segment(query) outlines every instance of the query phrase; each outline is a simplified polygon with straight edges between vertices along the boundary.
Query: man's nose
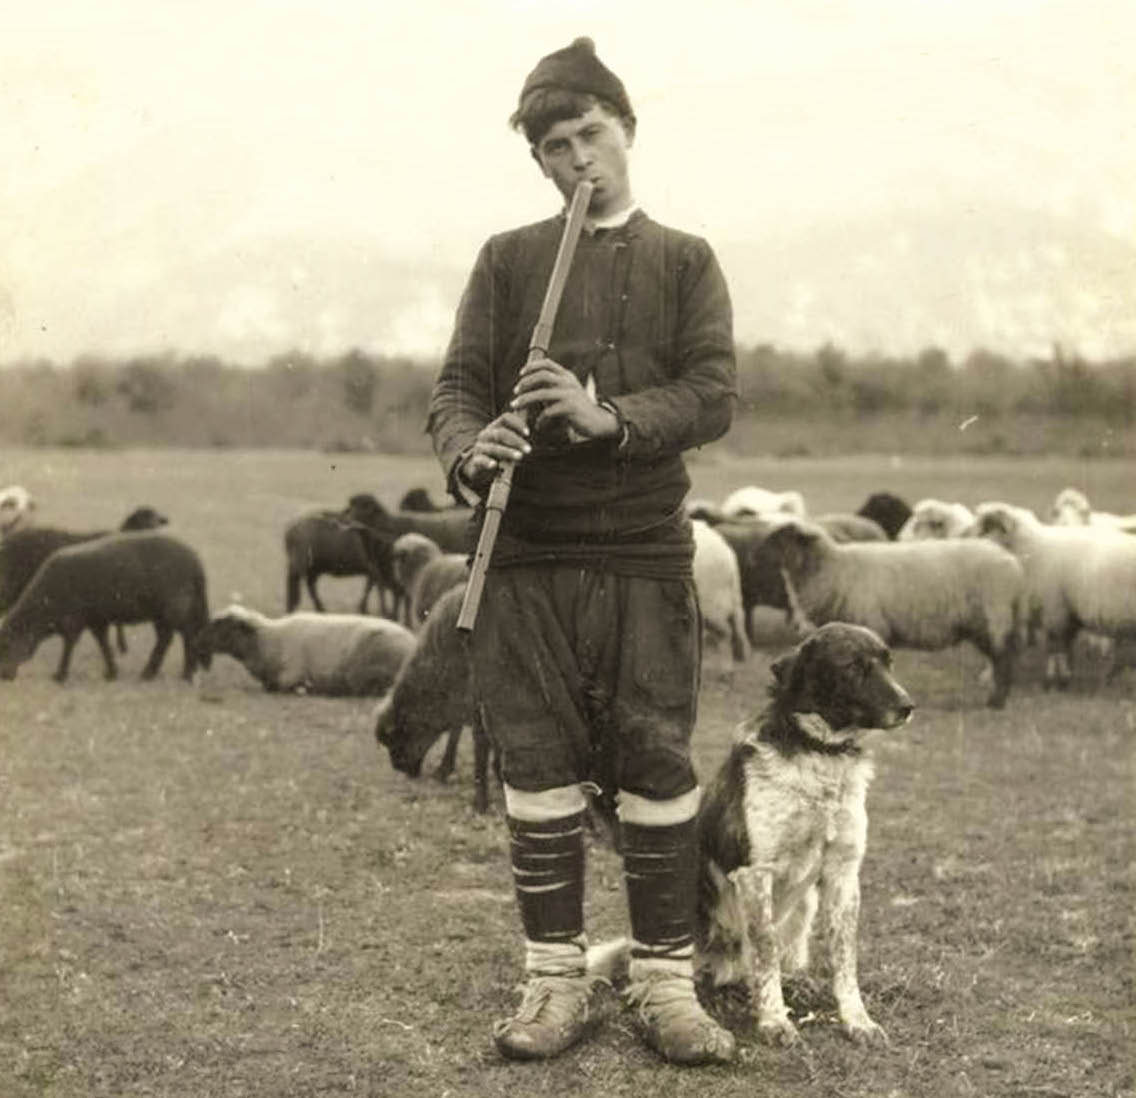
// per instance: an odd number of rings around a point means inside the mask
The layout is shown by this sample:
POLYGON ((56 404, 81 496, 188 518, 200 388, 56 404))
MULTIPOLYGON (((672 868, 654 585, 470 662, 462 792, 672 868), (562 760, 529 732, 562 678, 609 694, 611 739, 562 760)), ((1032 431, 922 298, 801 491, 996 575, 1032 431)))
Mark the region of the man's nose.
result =
POLYGON ((586 168, 592 161, 590 146, 585 142, 577 140, 572 140, 571 146, 573 166, 578 169, 586 168))

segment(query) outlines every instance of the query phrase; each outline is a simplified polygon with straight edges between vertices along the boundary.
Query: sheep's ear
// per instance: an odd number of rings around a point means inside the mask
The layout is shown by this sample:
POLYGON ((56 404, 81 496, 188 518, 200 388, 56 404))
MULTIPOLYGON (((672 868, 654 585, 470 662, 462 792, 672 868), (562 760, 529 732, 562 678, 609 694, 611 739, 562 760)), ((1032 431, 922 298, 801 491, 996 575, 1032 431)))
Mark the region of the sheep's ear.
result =
POLYGON ((796 662, 798 650, 793 650, 774 661, 770 666, 770 670, 777 684, 782 687, 787 685, 791 678, 796 662))

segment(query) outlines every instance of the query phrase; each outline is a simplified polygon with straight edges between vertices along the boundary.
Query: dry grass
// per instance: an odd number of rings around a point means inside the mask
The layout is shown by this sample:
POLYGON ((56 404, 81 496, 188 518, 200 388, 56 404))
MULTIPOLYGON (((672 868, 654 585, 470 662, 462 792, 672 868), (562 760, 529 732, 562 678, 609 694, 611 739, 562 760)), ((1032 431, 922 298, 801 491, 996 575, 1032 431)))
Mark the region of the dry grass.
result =
MULTIPOLYGON (((716 994, 710 1006, 738 1032, 741 1060, 730 1069, 682 1070, 661 1065, 639 1043, 626 1010, 612 997, 597 1037, 551 1064, 507 1065, 490 1049, 489 1024, 513 1004, 520 950, 498 797, 489 818, 472 814, 469 751, 449 786, 394 774, 370 737, 367 702, 268 695, 227 660, 202 691, 178 682, 176 650, 156 683, 138 683, 149 631, 135 628, 120 682, 103 684, 94 644, 80 643, 72 680, 62 689, 48 679, 59 642, 49 642, 0 697, 0 1095, 84 1096, 547 1095, 783 1096, 1048 1098, 1134 1095, 1132 1052, 1134 671, 1099 689, 1091 667, 1066 695, 1042 693, 1034 656, 1003 714, 984 711, 974 653, 898 654, 898 672, 921 705, 914 722, 883 746, 870 802, 872 831, 863 879, 861 978, 867 1004, 892 1037, 887 1051, 860 1051, 837 1034, 826 994, 808 986, 794 989, 809 1049, 791 1053, 759 1045, 739 997, 716 994)), ((321 455, 8 455, 6 469, 40 495, 46 517, 78 527, 111 524, 137 502, 161 506, 206 559, 214 606, 240 591, 250 603, 277 612, 284 597, 279 529, 300 505, 335 502, 369 484, 385 499, 412 483, 432 483, 429 464, 367 460, 333 471, 321 455)), ((817 510, 854 506, 870 486, 895 487, 911 497, 1046 499, 1084 470, 1057 467, 1044 483, 1033 468, 975 466, 953 491, 928 468, 924 488, 883 481, 873 465, 751 467, 707 460, 694 468, 716 497, 742 482, 801 487, 817 510), (970 492, 1002 475, 998 493, 970 492)), ((737 670, 708 666, 696 752, 703 773, 723 757, 735 722, 761 704, 771 648, 737 670)), ((590 856, 588 916, 594 938, 622 931, 625 919, 618 860, 598 841, 590 856)), ((357 596, 355 582, 328 581, 329 601, 348 608, 357 596)))

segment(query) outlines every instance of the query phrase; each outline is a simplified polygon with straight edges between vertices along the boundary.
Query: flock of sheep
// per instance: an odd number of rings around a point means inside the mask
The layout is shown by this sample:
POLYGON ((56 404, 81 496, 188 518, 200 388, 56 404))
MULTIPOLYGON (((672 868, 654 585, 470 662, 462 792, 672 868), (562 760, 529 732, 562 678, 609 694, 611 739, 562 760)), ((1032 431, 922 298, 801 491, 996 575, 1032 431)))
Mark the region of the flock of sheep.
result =
MULTIPOLYGON (((475 804, 484 809, 486 740, 477 723, 465 647, 453 627, 471 549, 469 509, 436 505, 422 489, 411 490, 392 513, 366 492, 351 497, 343 509, 307 512, 284 529, 286 614, 276 619, 236 604, 209 616, 204 570, 195 551, 162 529, 166 518, 150 507, 137 508, 116 531, 72 532, 36 525, 33 499, 15 485, 0 494, 0 677, 11 678, 47 635, 62 635, 64 646, 55 678, 65 679, 73 646, 85 629, 99 643, 108 679, 117 673, 108 631, 134 623, 151 622, 157 637, 143 676, 155 675, 175 633, 182 636, 186 679, 221 653, 239 661, 266 689, 382 697, 374 716, 375 732, 397 768, 416 775, 430 746, 446 733, 450 737, 439 773, 450 773, 461 726, 473 725, 478 778, 475 804), (326 614, 316 586, 322 575, 364 577, 357 614, 326 614), (378 614, 367 613, 371 590, 377 591, 378 614), (315 610, 298 610, 304 588, 315 610)), ((756 638, 754 610, 773 607, 801 634, 835 619, 868 626, 893 646, 937 651, 968 640, 989 660, 989 706, 1005 705, 1021 645, 1040 642, 1046 650, 1045 684, 1068 684, 1073 640, 1084 629, 1105 649, 1136 633, 1136 517, 1093 512, 1083 494, 1071 488, 1059 493, 1046 522, 1019 505, 990 501, 973 508, 926 498, 911 506, 891 493, 874 494, 855 512, 810 516, 801 494, 746 487, 717 504, 694 499, 687 504, 695 536, 694 577, 709 643, 727 642, 734 661, 745 661, 756 638)))

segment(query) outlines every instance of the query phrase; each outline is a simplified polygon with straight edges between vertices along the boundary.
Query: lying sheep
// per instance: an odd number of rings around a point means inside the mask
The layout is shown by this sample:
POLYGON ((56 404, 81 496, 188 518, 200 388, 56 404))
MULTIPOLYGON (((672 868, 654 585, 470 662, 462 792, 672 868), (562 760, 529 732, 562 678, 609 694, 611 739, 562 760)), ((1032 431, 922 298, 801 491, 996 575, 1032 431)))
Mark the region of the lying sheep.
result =
POLYGON ((942 649, 967 639, 992 661, 993 688, 986 704, 998 709, 1004 705, 1012 683, 1024 586, 1023 568, 1011 554, 986 541, 973 539, 903 542, 836 543, 817 525, 794 519, 773 530, 766 540, 767 549, 780 561, 797 625, 804 630, 836 620, 873 628, 889 645, 929 650, 942 649))
POLYGON ((896 535, 896 541, 904 541, 953 538, 963 536, 973 530, 975 523, 975 514, 963 504, 929 498, 918 501, 913 508, 911 515, 896 535))
POLYGON ((744 662, 749 654, 738 560, 728 541, 718 532, 704 521, 692 520, 694 542, 693 577, 698 597, 704 628, 712 640, 729 637, 732 656, 735 662, 744 662))
POLYGON ((1119 530, 1125 533, 1132 534, 1136 533, 1136 515, 1123 515, 1093 510, 1086 495, 1077 489, 1069 487, 1058 493, 1051 508, 1050 521, 1053 525, 1076 526, 1088 526, 1119 530))
POLYGON ((6 536, 9 532, 28 522, 36 506, 34 499, 26 489, 18 485, 12 485, 0 490, 0 537, 6 536))
POLYGON ((884 530, 890 540, 896 540, 899 532, 912 514, 912 508, 904 499, 887 491, 872 493, 856 513, 877 522, 884 530))
POLYGON ((321 695, 356 696, 378 695, 389 689, 398 671, 414 647, 414 636, 400 624, 381 617, 317 612, 300 612, 273 619, 247 607, 233 604, 211 618, 198 641, 203 650, 236 658, 269 692, 298 690, 321 695))
POLYGON ((416 778, 428 751, 441 735, 448 734, 447 749, 434 775, 443 781, 453 770, 461 728, 471 725, 474 745, 475 811, 488 811, 488 774, 490 747, 473 694, 472 674, 465 635, 455 627, 463 595, 463 586, 451 588, 437 603, 418 636, 415 648, 396 676, 393 686, 374 711, 374 733, 379 744, 387 748, 393 768, 416 778))
POLYGON ((167 534, 146 532, 112 534, 56 550, 45 560, 0 625, 0 678, 13 679, 19 664, 31 658, 40 642, 49 635, 61 634, 64 646, 54 678, 61 683, 66 679, 73 647, 84 629, 91 630, 102 652, 106 679, 116 678, 117 668, 107 637, 109 625, 151 622, 156 630, 155 645, 141 675, 146 680, 156 675, 175 632, 181 635, 184 652, 183 678, 189 679, 198 665, 209 667, 209 655, 198 650, 198 636, 208 619, 205 575, 199 556, 188 546, 167 534))
POLYGON ((736 490, 729 495, 723 503, 721 510, 726 517, 730 518, 781 513, 802 517, 807 514, 804 498, 799 491, 791 490, 783 492, 775 492, 753 486, 747 486, 736 490))
POLYGON ((1022 562, 1030 605, 1038 613, 1045 638, 1046 652, 1045 683, 1066 686, 1071 678, 1070 651, 1078 632, 1083 628, 1116 639, 1136 636, 1136 539, 1112 528, 1045 525, 1026 509, 992 503, 984 505, 977 532, 1008 550, 1022 562))

